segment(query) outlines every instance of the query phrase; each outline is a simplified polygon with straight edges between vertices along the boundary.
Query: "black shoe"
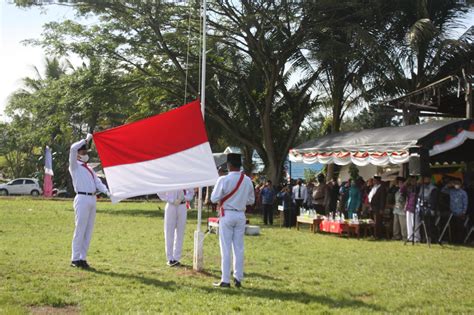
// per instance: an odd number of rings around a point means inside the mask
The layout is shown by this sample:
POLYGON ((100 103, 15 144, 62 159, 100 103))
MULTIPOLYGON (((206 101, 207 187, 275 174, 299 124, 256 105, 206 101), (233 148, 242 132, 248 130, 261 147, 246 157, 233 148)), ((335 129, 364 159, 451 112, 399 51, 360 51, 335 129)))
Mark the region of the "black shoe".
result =
POLYGON ((230 288, 230 283, 220 282, 216 282, 218 283, 213 283, 213 286, 216 287, 230 288))
POLYGON ((180 263, 179 262, 174 260, 171 260, 167 262, 167 265, 171 267, 178 266, 180 263))
POLYGON ((234 284, 236 288, 241 288, 242 286, 240 281, 235 278, 232 280, 234 280, 234 284))
POLYGON ((80 268, 82 267, 82 264, 80 260, 76 260, 78 261, 71 261, 70 267, 71 265, 71 267, 80 268))
POLYGON ((90 265, 88 264, 86 260, 80 260, 81 266, 82 268, 87 269, 91 269, 90 265))

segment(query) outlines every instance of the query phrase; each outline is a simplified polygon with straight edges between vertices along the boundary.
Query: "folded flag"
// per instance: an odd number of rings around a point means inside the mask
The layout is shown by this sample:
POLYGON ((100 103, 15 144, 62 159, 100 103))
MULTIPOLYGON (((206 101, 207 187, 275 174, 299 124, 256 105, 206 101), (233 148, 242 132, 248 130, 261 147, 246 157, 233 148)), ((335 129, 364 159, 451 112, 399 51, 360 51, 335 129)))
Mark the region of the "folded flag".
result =
POLYGON ((113 203, 124 199, 136 196, 168 191, 214 185, 218 175, 202 117, 199 99, 171 111, 135 122, 93 134, 94 141, 104 170, 113 203))

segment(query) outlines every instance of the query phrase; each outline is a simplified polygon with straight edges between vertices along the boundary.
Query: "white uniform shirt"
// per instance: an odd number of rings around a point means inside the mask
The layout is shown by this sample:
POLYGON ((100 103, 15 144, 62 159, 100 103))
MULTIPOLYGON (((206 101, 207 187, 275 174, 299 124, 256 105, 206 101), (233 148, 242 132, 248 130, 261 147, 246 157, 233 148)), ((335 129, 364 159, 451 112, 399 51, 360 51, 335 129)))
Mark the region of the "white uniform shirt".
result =
POLYGON ((170 203, 175 203, 175 201, 178 205, 179 203, 183 203, 186 201, 190 201, 193 199, 194 195, 194 190, 188 189, 184 190, 179 190, 159 193, 157 194, 161 200, 170 203))
POLYGON ((98 190, 106 194, 108 191, 107 187, 100 180, 92 169, 86 164, 82 162, 77 159, 78 149, 87 142, 83 139, 71 145, 69 159, 69 171, 71 175, 75 192, 95 193, 98 190))
MULTIPOLYGON (((224 203, 224 209, 233 209, 241 211, 246 211, 246 205, 250 205, 254 203, 255 199, 254 188, 252 182, 248 176, 244 176, 243 180, 238 190, 228 199, 224 203)), ((228 175, 219 177, 211 195, 211 202, 216 203, 218 202, 231 192, 236 186, 239 180, 241 172, 233 171, 228 174, 228 175)))
POLYGON ((307 189, 305 185, 301 184, 301 186, 297 185, 293 187, 292 193, 293 197, 293 200, 301 200, 302 198, 303 202, 306 202, 307 200, 307 189))

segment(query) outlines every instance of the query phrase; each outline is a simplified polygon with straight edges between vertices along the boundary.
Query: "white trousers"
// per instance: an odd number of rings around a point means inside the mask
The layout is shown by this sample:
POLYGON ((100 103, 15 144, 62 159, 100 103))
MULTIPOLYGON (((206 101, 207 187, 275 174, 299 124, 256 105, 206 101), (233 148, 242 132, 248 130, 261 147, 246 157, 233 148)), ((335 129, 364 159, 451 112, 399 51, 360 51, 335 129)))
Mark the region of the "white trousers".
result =
MULTIPOLYGON (((408 241, 412 241, 413 234, 414 230, 418 225, 420 221, 419 219, 419 215, 417 212, 416 217, 415 214, 411 212, 406 211, 406 215, 407 233, 407 237, 408 241), (415 225, 413 225, 413 221, 414 217, 415 215, 415 221, 415 225)), ((415 234, 415 241, 420 241, 420 230, 419 228, 415 234)))
POLYGON ((244 242, 245 226, 246 220, 244 211, 225 211, 225 216, 219 218, 219 236, 221 256, 221 273, 222 271, 221 282, 230 283, 230 277, 231 249, 233 254, 233 266, 234 276, 237 280, 242 281, 243 277, 244 253, 244 242))
POLYGON ((166 256, 168 261, 179 261, 181 257, 183 241, 187 216, 187 210, 185 204, 181 204, 177 206, 173 204, 167 203, 165 207, 164 222, 164 228, 165 244, 166 256))
POLYGON ((81 195, 77 194, 74 199, 75 221, 75 229, 72 242, 72 261, 82 260, 86 260, 94 225, 96 214, 96 196, 81 195))

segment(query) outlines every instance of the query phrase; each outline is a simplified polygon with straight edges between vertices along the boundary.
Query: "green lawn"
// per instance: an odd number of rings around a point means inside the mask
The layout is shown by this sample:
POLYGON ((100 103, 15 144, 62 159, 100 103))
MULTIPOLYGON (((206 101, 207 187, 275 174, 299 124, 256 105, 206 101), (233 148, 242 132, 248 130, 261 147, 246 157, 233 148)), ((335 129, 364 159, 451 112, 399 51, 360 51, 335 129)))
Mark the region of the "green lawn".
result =
MULTIPOLYGON (((71 239, 74 227, 72 201, 52 201, 4 197, 0 201, 0 313, 96 313, 255 313, 259 314, 338 313, 474 313, 474 247, 405 245, 399 242, 348 239, 328 235, 312 234, 306 229, 298 231, 278 228, 262 228, 261 235, 245 237, 246 248, 244 289, 215 289, 211 284, 220 278, 220 259, 217 237, 213 233, 205 238, 205 273, 192 272, 192 251, 196 212, 190 212, 186 233, 183 262, 186 267, 172 268, 165 266, 163 227, 163 205, 155 202, 128 202, 115 205, 105 202, 99 203, 96 224, 88 259, 96 271, 84 271, 69 267, 71 239)), ((251 223, 262 223, 259 217, 250 217, 251 223)))

